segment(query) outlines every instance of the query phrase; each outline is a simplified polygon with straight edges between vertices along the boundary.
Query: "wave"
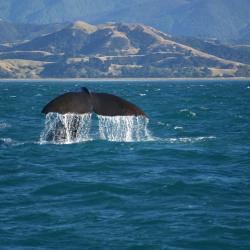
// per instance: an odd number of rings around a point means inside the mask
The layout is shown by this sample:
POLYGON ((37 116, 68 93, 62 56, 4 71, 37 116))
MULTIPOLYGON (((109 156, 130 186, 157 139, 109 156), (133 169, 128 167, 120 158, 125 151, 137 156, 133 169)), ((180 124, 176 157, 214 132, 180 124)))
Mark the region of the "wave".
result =
POLYGON ((174 143, 188 143, 203 142, 216 139, 216 137, 214 136, 200 136, 196 137, 183 137, 177 138, 179 137, 173 138, 168 138, 164 139, 165 142, 174 143))
POLYGON ((196 113, 188 109, 183 109, 179 111, 181 113, 189 117, 196 117, 196 113))
POLYGON ((8 148, 21 146, 31 144, 35 145, 54 144, 67 144, 80 143, 95 140, 106 140, 112 142, 163 142, 169 144, 190 144, 194 143, 205 142, 217 139, 215 136, 210 136, 188 137, 179 137, 164 138, 156 137, 146 133, 146 134, 136 137, 135 133, 133 138, 133 136, 129 135, 129 133, 124 133, 122 136, 120 132, 116 133, 118 134, 114 133, 112 134, 101 138, 100 136, 89 138, 87 141, 86 139, 82 140, 79 139, 70 141, 63 141, 62 139, 58 141, 57 140, 51 141, 47 141, 43 139, 39 138, 41 139, 38 141, 29 141, 19 142, 14 140, 10 138, 0 138, 0 149, 4 149, 8 148))
POLYGON ((5 122, 0 122, 0 130, 3 129, 10 128, 11 126, 11 125, 5 122))
POLYGON ((0 138, 0 145, 3 149, 4 148, 11 146, 11 145, 13 142, 11 138, 0 138))
POLYGON ((0 148, 8 148, 10 147, 24 145, 26 143, 34 143, 32 142, 18 142, 10 138, 0 138, 0 148))
POLYGON ((174 130, 183 130, 183 127, 181 126, 176 126, 175 125, 174 130))

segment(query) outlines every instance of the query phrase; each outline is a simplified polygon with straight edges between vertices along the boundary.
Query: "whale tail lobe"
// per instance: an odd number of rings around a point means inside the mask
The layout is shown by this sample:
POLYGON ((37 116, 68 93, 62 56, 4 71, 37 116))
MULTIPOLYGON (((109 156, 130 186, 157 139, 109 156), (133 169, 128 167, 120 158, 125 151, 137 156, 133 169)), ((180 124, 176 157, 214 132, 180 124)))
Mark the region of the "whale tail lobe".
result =
POLYGON ((80 92, 69 92, 64 94, 57 97, 51 101, 42 109, 42 113, 47 114, 53 112, 61 114, 72 113, 80 114, 91 113, 93 112, 99 115, 106 116, 146 116, 146 114, 138 107, 132 103, 120 97, 111 94, 90 92, 85 86, 80 92))

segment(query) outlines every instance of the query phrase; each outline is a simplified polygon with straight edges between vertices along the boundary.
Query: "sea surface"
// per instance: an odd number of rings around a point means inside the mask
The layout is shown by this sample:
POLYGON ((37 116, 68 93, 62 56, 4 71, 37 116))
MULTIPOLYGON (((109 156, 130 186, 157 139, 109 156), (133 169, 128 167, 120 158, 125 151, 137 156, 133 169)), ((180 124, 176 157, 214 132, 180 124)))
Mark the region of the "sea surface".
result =
POLYGON ((14 81, 0 82, 0 249, 126 249, 134 250, 161 249, 216 249, 250 249, 250 81, 206 80, 158 81, 52 81, 14 81), (49 120, 41 113, 42 107, 55 97, 68 91, 78 91, 83 85, 91 91, 111 93, 127 99, 142 108, 150 118, 140 125, 119 126, 122 122, 92 115, 87 136, 78 141, 50 142, 43 141, 49 120), (135 136, 130 133, 137 131, 135 136))

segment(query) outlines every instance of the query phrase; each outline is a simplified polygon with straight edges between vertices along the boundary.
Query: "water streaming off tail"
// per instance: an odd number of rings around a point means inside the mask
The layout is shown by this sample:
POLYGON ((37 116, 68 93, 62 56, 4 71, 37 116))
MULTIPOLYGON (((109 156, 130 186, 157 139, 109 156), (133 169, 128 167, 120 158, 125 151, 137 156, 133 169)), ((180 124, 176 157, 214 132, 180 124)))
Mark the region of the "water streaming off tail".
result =
POLYGON ((140 116, 116 116, 112 117, 108 116, 97 116, 97 121, 99 128, 99 134, 93 133, 95 134, 91 135, 91 128, 92 114, 85 114, 81 115, 77 114, 69 114, 47 113, 45 123, 45 127, 40 137, 40 143, 44 143, 48 142, 55 143, 66 144, 90 140, 94 137, 98 137, 95 139, 100 139, 112 141, 137 141, 150 140, 150 134, 147 127, 148 123, 148 119, 144 117, 140 116))
POLYGON ((105 139, 111 141, 138 141, 149 140, 150 138, 150 134, 147 127, 148 123, 148 119, 142 116, 116 116, 112 117, 108 116, 98 116, 99 124, 99 131, 100 137, 101 139, 105 139))
POLYGON ((64 115, 56 113, 49 113, 46 115, 45 126, 44 130, 42 133, 40 138, 40 142, 43 143, 49 142, 56 143, 61 143, 66 144, 90 140, 91 116, 91 114, 82 114, 84 115, 76 114, 71 114, 69 113, 64 115))

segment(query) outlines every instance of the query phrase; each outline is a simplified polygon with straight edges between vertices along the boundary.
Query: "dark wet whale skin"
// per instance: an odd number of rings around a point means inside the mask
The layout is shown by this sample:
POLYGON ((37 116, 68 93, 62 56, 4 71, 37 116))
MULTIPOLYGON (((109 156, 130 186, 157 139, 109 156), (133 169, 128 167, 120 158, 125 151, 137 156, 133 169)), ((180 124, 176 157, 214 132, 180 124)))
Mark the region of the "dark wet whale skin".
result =
POLYGON ((129 116, 133 115, 138 116, 146 116, 146 114, 139 108, 137 106, 122 98, 111 94, 90 92, 87 88, 83 87, 80 92, 69 92, 59 96, 54 99, 50 102, 43 108, 42 113, 56 112, 61 114, 72 113, 82 114, 95 112, 96 114, 106 116, 129 116))

